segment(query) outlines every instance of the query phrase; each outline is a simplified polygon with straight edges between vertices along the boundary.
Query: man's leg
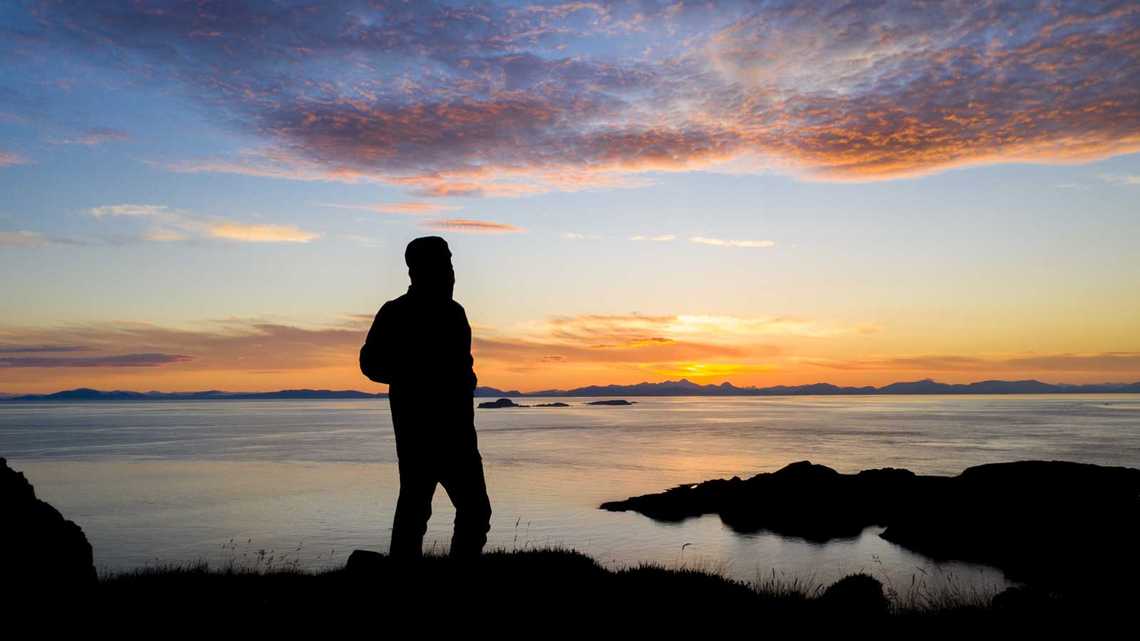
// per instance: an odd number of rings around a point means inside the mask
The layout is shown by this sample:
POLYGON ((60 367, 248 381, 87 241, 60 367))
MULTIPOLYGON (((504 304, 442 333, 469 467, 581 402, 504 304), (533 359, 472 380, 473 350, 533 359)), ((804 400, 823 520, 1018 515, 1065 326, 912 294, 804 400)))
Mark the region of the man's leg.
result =
POLYGON ((402 457, 399 462, 400 489, 395 512, 389 556, 400 559, 413 559, 421 557, 423 540, 431 514, 431 503, 437 482, 425 461, 406 460, 402 457))
POLYGON ((481 457, 476 447, 470 447, 463 450, 451 459, 442 474, 441 482, 456 510, 454 529, 450 553, 454 557, 470 558, 478 556, 484 547, 490 526, 491 508, 486 487, 481 457))

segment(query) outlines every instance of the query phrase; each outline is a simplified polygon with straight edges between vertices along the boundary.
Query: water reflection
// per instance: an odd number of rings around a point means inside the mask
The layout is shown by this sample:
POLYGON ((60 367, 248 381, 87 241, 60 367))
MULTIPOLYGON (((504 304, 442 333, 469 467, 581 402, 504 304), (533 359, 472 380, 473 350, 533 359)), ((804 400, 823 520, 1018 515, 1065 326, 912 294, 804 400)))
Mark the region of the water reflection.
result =
MULTIPOLYGON (((489 545, 506 549, 555 545, 579 549, 610 565, 650 562, 707 566, 747 581, 778 574, 825 583, 852 572, 867 571, 896 586, 954 581, 986 586, 1001 584, 1000 573, 964 564, 936 564, 880 539, 874 528, 851 540, 817 545, 767 534, 734 535, 714 515, 666 526, 636 514, 598 511, 598 503, 708 479, 775 470, 792 461, 809 459, 849 473, 868 467, 903 466, 920 473, 952 474, 979 463, 1038 458, 1133 466, 1140 457, 1140 401, 1134 397, 908 397, 752 399, 642 399, 633 407, 538 408, 480 411, 477 417, 495 514, 489 545)), ((310 568, 341 564, 353 547, 386 550, 397 479, 387 405, 382 401, 182 402, 0 405, 0 450, 35 483, 38 493, 84 527, 95 548, 97 565, 120 570, 160 560, 251 560, 262 550, 310 568)), ((450 536, 451 506, 440 492, 426 542, 444 549, 450 536)))

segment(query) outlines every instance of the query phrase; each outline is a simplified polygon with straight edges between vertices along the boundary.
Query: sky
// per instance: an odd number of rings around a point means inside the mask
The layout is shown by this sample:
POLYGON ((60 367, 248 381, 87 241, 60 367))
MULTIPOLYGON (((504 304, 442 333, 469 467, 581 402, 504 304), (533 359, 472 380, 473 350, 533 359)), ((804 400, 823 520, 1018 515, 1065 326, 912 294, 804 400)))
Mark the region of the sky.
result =
POLYGON ((46 392, 76 387, 169 391, 310 388, 384 390, 360 375, 356 356, 377 307, 407 290, 403 248, 415 236, 442 235, 452 247, 459 299, 472 323, 479 384, 526 390, 687 378, 700 383, 866 385, 929 378, 950 382, 1027 378, 1068 383, 1140 381, 1140 5, 1134 2, 333 2, 133 2, 3 2, 0 14, 0 393, 46 392))

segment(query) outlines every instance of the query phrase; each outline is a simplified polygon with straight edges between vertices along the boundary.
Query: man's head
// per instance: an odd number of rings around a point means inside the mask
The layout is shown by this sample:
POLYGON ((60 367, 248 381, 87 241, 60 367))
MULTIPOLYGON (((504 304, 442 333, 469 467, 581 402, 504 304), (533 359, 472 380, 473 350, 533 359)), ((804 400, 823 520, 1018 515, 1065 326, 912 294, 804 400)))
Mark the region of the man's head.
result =
POLYGON ((454 284, 454 273, 451 261, 451 253, 445 239, 435 236, 415 238, 406 246, 405 259, 413 286, 418 290, 428 293, 452 296, 454 284))

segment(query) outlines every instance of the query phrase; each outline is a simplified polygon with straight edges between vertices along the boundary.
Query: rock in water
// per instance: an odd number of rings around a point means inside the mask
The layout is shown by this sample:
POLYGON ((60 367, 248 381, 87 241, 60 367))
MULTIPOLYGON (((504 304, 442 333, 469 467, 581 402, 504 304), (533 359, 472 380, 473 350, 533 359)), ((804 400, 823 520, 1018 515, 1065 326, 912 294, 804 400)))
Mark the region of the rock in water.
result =
POLYGON ((23 474, 10 468, 4 458, 0 458, 0 551, 5 557, 1 563, 4 591, 27 603, 43 603, 42 599, 61 600, 80 596, 95 585, 97 581, 92 548, 80 527, 75 523, 66 519, 52 506, 36 497, 33 487, 23 474))
POLYGON ((483 409, 503 408, 520 407, 526 407, 526 406, 517 404, 508 398, 501 398, 494 401, 483 402, 479 403, 478 408, 483 409))

